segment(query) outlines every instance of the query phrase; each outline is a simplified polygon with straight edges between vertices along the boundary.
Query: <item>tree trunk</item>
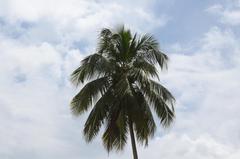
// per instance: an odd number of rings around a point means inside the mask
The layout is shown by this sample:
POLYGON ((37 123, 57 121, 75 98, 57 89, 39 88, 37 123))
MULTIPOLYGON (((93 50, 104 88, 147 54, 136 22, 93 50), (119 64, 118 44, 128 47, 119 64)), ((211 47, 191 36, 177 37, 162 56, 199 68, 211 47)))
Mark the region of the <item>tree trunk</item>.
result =
POLYGON ((137 150, 135 140, 133 128, 133 124, 130 118, 129 121, 129 128, 131 140, 132 146, 133 155, 133 159, 138 159, 137 150))

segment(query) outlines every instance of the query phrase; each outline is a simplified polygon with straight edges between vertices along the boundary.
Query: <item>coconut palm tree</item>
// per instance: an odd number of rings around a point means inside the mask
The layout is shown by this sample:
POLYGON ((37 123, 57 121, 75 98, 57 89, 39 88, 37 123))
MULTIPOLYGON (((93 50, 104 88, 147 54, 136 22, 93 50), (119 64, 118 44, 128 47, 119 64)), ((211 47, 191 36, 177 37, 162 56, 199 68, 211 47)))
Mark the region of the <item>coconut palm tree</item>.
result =
POLYGON ((167 68, 168 57, 160 51, 158 42, 151 36, 147 34, 140 36, 131 32, 123 27, 114 30, 102 29, 100 33, 98 46, 95 53, 88 56, 81 61, 81 65, 72 73, 71 80, 76 86, 83 85, 79 93, 71 100, 71 108, 73 113, 78 116, 91 109, 90 113, 85 123, 83 133, 87 142, 90 142, 99 132, 103 125, 105 128, 102 137, 104 147, 109 151, 114 150, 122 150, 127 143, 128 133, 132 142, 133 159, 138 159, 135 139, 142 144, 147 145, 150 137, 153 137, 156 129, 156 124, 153 117, 152 111, 155 111, 156 115, 160 120, 160 124, 164 127, 170 126, 174 118, 174 97, 165 87, 158 83, 159 77, 157 69, 158 65, 161 69, 167 68))

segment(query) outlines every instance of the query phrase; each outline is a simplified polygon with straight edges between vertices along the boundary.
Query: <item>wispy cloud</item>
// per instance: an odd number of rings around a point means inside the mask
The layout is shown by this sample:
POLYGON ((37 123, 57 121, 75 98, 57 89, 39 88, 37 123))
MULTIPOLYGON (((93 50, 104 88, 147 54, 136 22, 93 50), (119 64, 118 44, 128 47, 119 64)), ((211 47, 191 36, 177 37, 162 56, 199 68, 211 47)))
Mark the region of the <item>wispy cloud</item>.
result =
POLYGON ((220 22, 234 26, 236 26, 240 25, 240 2, 236 0, 234 1, 230 1, 230 4, 227 0, 225 4, 216 4, 211 6, 206 10, 209 12, 219 17, 220 21, 220 22))

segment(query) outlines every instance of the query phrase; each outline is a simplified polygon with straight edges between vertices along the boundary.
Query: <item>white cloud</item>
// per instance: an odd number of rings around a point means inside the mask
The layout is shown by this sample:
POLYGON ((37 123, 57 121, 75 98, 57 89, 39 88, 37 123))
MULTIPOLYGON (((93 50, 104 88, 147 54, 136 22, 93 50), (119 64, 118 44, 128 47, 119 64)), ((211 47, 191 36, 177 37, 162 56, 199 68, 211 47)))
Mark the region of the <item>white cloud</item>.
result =
POLYGON ((220 17, 220 22, 234 26, 236 26, 240 25, 240 2, 235 0, 236 1, 228 1, 224 4, 217 4, 213 5, 207 9, 207 11, 220 17))
POLYGON ((28 1, 24 0, 12 0, 8 1, 2 1, 4 7, 9 9, 0 10, 0 17, 4 18, 9 23, 15 26, 20 22, 25 22, 33 25, 27 29, 21 37, 29 42, 40 42, 44 41, 53 42, 63 42, 68 44, 66 45, 70 45, 75 41, 87 42, 94 46, 95 38, 102 27, 111 27, 120 24, 125 24, 130 27, 134 27, 136 31, 147 31, 164 26, 168 21, 168 16, 164 15, 159 15, 157 16, 151 12, 151 5, 154 1, 150 3, 143 0, 138 3, 130 3, 126 1, 120 2, 122 1, 97 1, 75 0, 66 1, 62 0, 45 0, 41 1, 37 0, 28 1))
POLYGON ((75 67, 78 65, 81 58, 79 51, 66 48, 59 49, 58 46, 53 46, 47 43, 43 43, 40 45, 26 45, 18 41, 1 36, 0 45, 1 52, 0 57, 1 61, 0 74, 0 105, 1 109, 0 118, 1 123, 0 132, 0 158, 14 158, 18 157, 23 158, 64 158, 69 157, 73 158, 76 156, 69 155, 77 151, 73 138, 63 131, 69 132, 73 135, 79 135, 79 139, 75 139, 81 143, 81 134, 77 124, 71 119, 70 114, 69 106, 70 95, 73 95, 73 91, 71 91, 67 80, 70 72, 69 67, 75 67), (24 76, 24 80, 21 81, 15 80, 20 73, 24 76), (63 55, 63 51, 69 52, 63 55), (63 83, 64 87, 60 85, 63 83))
POLYGON ((240 152, 239 150, 233 147, 229 147, 222 143, 217 141, 210 137, 205 135, 200 136, 196 138, 195 139, 183 134, 184 135, 169 134, 164 137, 160 138, 157 138, 151 142, 149 148, 145 150, 141 150, 140 155, 143 158, 151 158, 155 159, 159 158, 172 159, 193 159, 191 158, 200 159, 204 158, 211 159, 237 159, 237 157, 240 152))
POLYGON ((194 54, 190 55, 172 54, 171 57, 171 63, 169 72, 166 76, 167 85, 176 93, 179 108, 177 112, 177 118, 175 127, 177 132, 180 131, 185 131, 189 133, 188 135, 197 137, 202 134, 207 133, 216 140, 239 146, 240 136, 240 129, 237 125, 240 123, 240 119, 236 111, 240 111, 238 97, 240 93, 239 89, 240 85, 238 81, 240 80, 240 60, 239 62, 240 53, 239 40, 229 30, 221 30, 215 27, 208 32, 200 42, 200 46, 198 50, 196 50, 194 54))

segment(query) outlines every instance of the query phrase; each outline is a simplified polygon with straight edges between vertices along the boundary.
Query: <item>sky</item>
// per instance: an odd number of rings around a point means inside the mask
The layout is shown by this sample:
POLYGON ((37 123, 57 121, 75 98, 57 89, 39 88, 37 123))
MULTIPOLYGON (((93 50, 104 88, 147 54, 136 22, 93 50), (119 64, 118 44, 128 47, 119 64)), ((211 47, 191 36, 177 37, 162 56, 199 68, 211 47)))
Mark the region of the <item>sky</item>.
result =
POLYGON ((132 157, 130 143, 125 148, 123 152, 112 152, 108 154, 103 148, 100 134, 91 144, 86 144, 82 134, 82 130, 87 114, 77 118, 71 114, 69 105, 71 98, 79 91, 69 81, 71 72, 78 67, 82 58, 94 52, 97 41, 97 36, 102 28, 106 27, 111 28, 120 24, 124 24, 134 32, 153 34, 160 44, 161 50, 167 54, 170 59, 168 72, 160 72, 160 82, 170 90, 176 98, 176 118, 173 125, 169 129, 164 129, 159 125, 157 132, 150 142, 148 148, 138 145, 139 159, 146 159, 203 159, 239 159, 240 155, 240 30, 240 0, 204 0, 200 1, 190 0, 137 0, 67 0, 0 0, 0 126, 0 159, 7 159, 119 159, 132 157))

